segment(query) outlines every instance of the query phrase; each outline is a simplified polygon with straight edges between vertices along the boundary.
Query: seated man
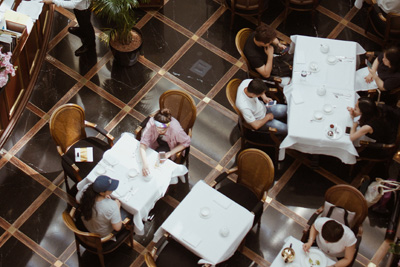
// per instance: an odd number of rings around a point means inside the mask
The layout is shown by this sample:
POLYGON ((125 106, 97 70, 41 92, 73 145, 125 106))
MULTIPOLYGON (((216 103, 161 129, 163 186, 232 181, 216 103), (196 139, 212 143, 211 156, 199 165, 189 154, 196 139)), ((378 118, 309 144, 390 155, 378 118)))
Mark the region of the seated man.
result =
POLYGON ((268 103, 273 100, 264 95, 268 88, 266 84, 260 79, 257 78, 253 80, 249 79, 243 80, 238 89, 236 99, 236 105, 243 115, 246 122, 255 130, 266 130, 270 127, 276 128, 278 134, 287 135, 287 124, 279 120, 287 118, 287 106, 282 104, 266 105, 265 103, 268 103), (257 98, 261 97, 264 103, 257 98))
POLYGON ((267 78, 271 76, 288 77, 292 76, 293 55, 286 54, 286 46, 280 43, 276 36, 276 31, 266 24, 262 24, 256 28, 255 32, 252 33, 247 40, 243 51, 252 69, 258 72, 262 77, 267 78), (274 47, 278 50, 281 55, 274 56, 274 47))

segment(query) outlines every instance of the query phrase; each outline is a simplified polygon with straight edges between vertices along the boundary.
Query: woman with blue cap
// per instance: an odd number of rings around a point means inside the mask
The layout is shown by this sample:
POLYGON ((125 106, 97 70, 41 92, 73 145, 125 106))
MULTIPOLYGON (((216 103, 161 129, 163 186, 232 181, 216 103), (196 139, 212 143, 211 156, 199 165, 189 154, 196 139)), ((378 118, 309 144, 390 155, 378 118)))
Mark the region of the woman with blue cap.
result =
POLYGON ((97 177, 94 183, 91 184, 79 191, 76 197, 77 201, 80 203, 80 207, 82 214, 82 219, 83 223, 89 232, 96 233, 102 237, 106 236, 114 230, 119 231, 122 227, 121 213, 120 212, 121 204, 119 200, 113 200, 110 196, 112 192, 118 188, 119 181, 104 175, 97 177))

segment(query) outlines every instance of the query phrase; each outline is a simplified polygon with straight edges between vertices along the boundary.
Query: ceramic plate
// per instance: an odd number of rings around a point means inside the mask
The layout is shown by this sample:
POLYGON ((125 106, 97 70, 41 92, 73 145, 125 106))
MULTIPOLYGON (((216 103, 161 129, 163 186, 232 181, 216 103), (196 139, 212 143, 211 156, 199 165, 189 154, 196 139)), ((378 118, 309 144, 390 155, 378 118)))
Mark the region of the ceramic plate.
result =
POLYGON ((95 170, 96 174, 101 175, 105 173, 106 171, 106 169, 105 168, 101 166, 97 166, 95 170))
POLYGON ((330 55, 327 57, 327 61, 329 65, 330 64, 333 65, 337 63, 338 61, 336 57, 332 55, 330 55))
POLYGON ((319 250, 314 248, 310 248, 310 252, 307 255, 304 260, 304 267, 325 267, 326 265, 326 256, 319 250))
POLYGON ((323 107, 323 109, 322 109, 325 114, 332 114, 334 109, 334 108, 333 106, 329 104, 325 104, 323 107))
POLYGON ((332 130, 330 127, 330 125, 328 125, 325 129, 325 131, 327 138, 335 140, 340 138, 343 134, 343 133, 342 129, 338 126, 335 126, 335 129, 332 130), (332 134, 328 133, 331 131, 332 131, 332 134))
POLYGON ((128 172, 128 176, 129 178, 133 178, 137 176, 138 175, 138 171, 135 169, 130 169, 128 172))
POLYGON ((324 120, 324 116, 322 112, 320 111, 315 111, 313 115, 312 121, 319 122, 323 121, 324 120), (320 117, 320 119, 317 118, 320 117))

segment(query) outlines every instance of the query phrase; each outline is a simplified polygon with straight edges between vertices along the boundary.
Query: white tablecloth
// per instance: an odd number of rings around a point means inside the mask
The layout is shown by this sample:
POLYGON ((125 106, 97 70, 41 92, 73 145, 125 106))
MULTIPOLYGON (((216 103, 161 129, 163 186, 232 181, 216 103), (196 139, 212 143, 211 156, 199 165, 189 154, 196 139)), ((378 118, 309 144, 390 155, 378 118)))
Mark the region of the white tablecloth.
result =
POLYGON ((208 185, 202 181, 199 181, 156 232, 153 241, 157 242, 166 231, 173 236, 172 237, 202 259, 198 262, 202 264, 207 263, 215 265, 228 259, 234 254, 244 237, 252 227, 254 219, 254 215, 246 209, 241 206, 208 185), (211 214, 207 217, 203 218, 200 213, 203 208, 208 208, 211 214), (219 233, 222 228, 229 229, 229 234, 225 237, 219 233))
POLYGON ((366 52, 360 45, 353 42, 303 36, 291 36, 295 50, 292 82, 284 90, 288 105, 288 134, 281 144, 280 161, 284 158, 285 148, 295 149, 302 152, 316 154, 323 154, 337 157, 347 164, 355 164, 357 152, 348 135, 344 134, 346 127, 352 127, 352 122, 347 107, 354 107, 357 97, 354 87, 355 83, 356 61, 357 54, 366 52), (314 120, 314 114, 317 110, 322 112, 325 104, 331 104, 334 110, 328 114, 323 114, 323 119, 319 121, 314 120), (338 129, 339 134, 332 138, 327 136, 328 128, 333 123, 338 129), (334 56, 339 60, 336 64, 328 64, 327 58, 330 54, 334 56), (329 45, 329 52, 325 54, 320 51, 321 44, 329 45), (317 94, 317 90, 322 87, 326 88, 326 94, 322 96, 317 94), (310 66, 314 62, 319 68, 311 73, 310 66), (309 71, 307 77, 302 79, 301 74, 303 70, 309 71))
POLYGON ((122 203, 122 207, 134 216, 135 233, 140 235, 144 234, 144 226, 143 221, 146 221, 149 212, 160 198, 163 197, 170 184, 178 182, 176 177, 187 174, 187 168, 183 165, 177 164, 170 160, 156 166, 158 159, 158 153, 150 148, 146 151, 150 168, 151 177, 150 181, 146 181, 142 175, 142 164, 139 150, 140 144, 133 134, 129 133, 123 133, 121 137, 112 148, 104 153, 103 158, 89 174, 85 179, 78 183, 78 190, 80 190, 88 183, 92 183, 98 176, 102 174, 101 170, 106 170, 104 174, 112 178, 120 181, 118 188, 112 193, 112 197, 119 199, 122 203), (133 178, 128 176, 129 171, 136 171, 137 175, 133 178), (110 162, 116 164, 111 167, 110 162))
MULTIPOLYGON (((305 266, 306 253, 302 250, 303 242, 291 236, 290 236, 285 239, 285 243, 279 253, 276 257, 272 263, 270 267, 298 267, 305 266), (285 263, 281 255, 283 249, 290 246, 291 243, 293 248, 295 252, 295 258, 293 262, 291 263, 285 263)), ((327 266, 333 265, 336 262, 327 256, 327 266)), ((318 248, 313 247, 312 248, 316 249, 318 248)))

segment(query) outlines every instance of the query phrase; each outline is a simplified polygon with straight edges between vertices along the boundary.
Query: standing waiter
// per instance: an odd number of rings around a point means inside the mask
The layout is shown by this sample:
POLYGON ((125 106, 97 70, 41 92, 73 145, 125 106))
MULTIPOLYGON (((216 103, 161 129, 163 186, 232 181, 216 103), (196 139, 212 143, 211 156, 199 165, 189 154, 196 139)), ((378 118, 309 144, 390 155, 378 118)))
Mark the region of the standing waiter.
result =
POLYGON ((75 35, 81 38, 82 42, 82 46, 75 51, 75 56, 80 56, 85 53, 90 49, 95 49, 95 34, 94 29, 91 23, 91 12, 90 8, 91 0, 73 0, 69 1, 63 0, 42 0, 43 3, 48 4, 56 4, 56 5, 64 8, 73 9, 75 15, 78 23, 80 27, 69 27, 68 30, 70 33, 75 35))

